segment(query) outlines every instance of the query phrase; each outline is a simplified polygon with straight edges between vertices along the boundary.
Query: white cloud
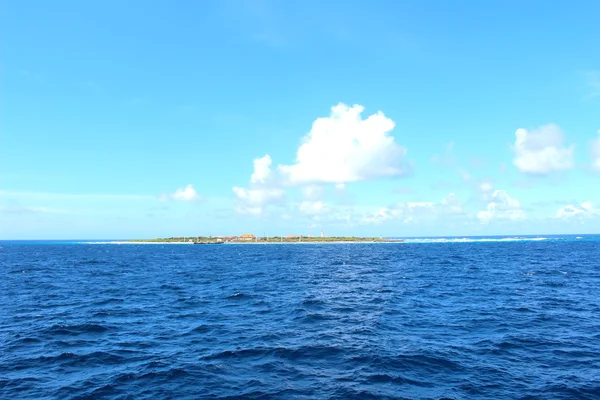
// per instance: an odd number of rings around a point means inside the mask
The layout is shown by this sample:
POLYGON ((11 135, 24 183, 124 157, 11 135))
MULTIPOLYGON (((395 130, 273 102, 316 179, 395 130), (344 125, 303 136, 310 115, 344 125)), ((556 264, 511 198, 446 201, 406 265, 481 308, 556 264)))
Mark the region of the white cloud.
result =
POLYGON ((436 219, 441 216, 454 215, 463 213, 461 200, 453 193, 452 192, 438 203, 434 202, 400 202, 388 207, 383 207, 373 214, 364 216, 362 220, 366 223, 380 223, 387 220, 396 219, 400 220, 404 223, 411 223, 426 220, 436 219))
POLYGON ((485 193, 487 193, 493 190, 493 186, 488 182, 484 182, 480 184, 479 187, 480 192, 485 193))
POLYGON ((268 154, 253 161, 254 169, 250 179, 250 188, 244 188, 236 186, 232 189, 237 200, 236 211, 241 214, 250 214, 257 215, 262 214, 266 205, 279 201, 284 197, 285 192, 277 187, 269 185, 274 185, 271 167, 271 158, 268 154))
POLYGON ((566 219, 575 217, 580 218, 589 218, 596 215, 600 215, 600 210, 594 207, 592 203, 588 201, 583 203, 579 206, 573 205, 568 205, 560 208, 556 213, 556 217, 566 219))
POLYGON ((170 195, 170 199, 171 198, 175 200, 187 201, 191 201, 200 200, 201 198, 191 184, 189 184, 183 188, 178 188, 174 193, 170 195))
POLYGON ((262 214, 265 206, 283 199, 285 193, 283 190, 274 188, 259 188, 251 189, 238 187, 233 187, 233 191, 238 201, 236 208, 236 212, 243 214, 250 214, 257 215, 262 214))
POLYGON ((364 217, 362 222, 371 223, 380 223, 392 219, 399 219, 406 223, 414 222, 416 216, 429 215, 430 217, 435 206, 435 202, 399 202, 390 207, 381 207, 376 213, 364 217))
POLYGON ((537 129, 529 131, 523 128, 517 129, 515 133, 515 143, 513 149, 515 156, 512 163, 522 172, 530 174, 547 174, 554 171, 561 171, 571 169, 573 165, 574 146, 563 147, 563 134, 560 128, 554 124, 548 124, 537 129))
POLYGON ((447 214, 460 214, 463 212, 461 200, 453 193, 452 192, 441 201, 441 207, 438 207, 440 213, 447 214))
POLYGON ((327 212, 328 208, 326 204, 322 201, 304 201, 299 205, 299 209, 303 214, 310 215, 314 215, 321 214, 327 212))
POLYGON ((331 108, 331 116, 323 118, 318 118, 313 124, 310 132, 305 136, 296 156, 296 164, 278 166, 279 170, 290 184, 315 183, 332 183, 337 184, 383 177, 399 176, 407 172, 403 165, 403 159, 406 154, 406 149, 398 145, 389 133, 396 125, 381 112, 371 115, 365 119, 361 117, 364 107, 360 105, 348 106, 341 103, 331 108))
POLYGON ((493 184, 488 180, 482 180, 484 181, 475 182, 475 186, 477 198, 482 201, 487 202, 491 201, 494 190, 493 184))
MULTIPOLYGON (((600 172, 600 136, 599 138, 591 141, 590 145, 591 149, 592 163, 592 168, 597 171, 600 172)), ((598 132, 599 136, 600 134, 600 129, 598 132)))
POLYGON ((254 167, 254 171, 251 177, 251 183, 256 184, 266 184, 271 179, 272 175, 271 165, 272 161, 270 155, 266 154, 265 156, 253 160, 254 167))
POLYGON ((387 207, 383 207, 374 213, 363 217, 363 222, 368 223, 380 223, 393 218, 399 214, 391 209, 387 207))
POLYGON ((305 198, 309 200, 315 200, 319 199, 322 195, 323 193, 323 189, 321 186, 317 185, 310 185, 302 188, 302 193, 305 198))
POLYGON ((486 210, 478 212, 477 217, 482 223, 486 224, 494 220, 519 220, 525 218, 525 213, 521 208, 521 206, 518 200, 509 196, 504 190, 496 190, 492 196, 492 200, 487 206, 486 210))
POLYGON ((280 189, 272 189, 266 188, 252 189, 242 188, 237 186, 232 189, 237 198, 249 204, 259 206, 282 198, 284 194, 284 191, 280 189))

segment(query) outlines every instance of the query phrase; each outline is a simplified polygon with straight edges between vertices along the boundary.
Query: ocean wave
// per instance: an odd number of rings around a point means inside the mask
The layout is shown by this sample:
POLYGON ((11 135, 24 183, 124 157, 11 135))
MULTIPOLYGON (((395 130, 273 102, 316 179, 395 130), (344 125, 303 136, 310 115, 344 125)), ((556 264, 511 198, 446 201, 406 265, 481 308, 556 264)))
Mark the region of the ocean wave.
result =
POLYGON ((304 359, 302 360, 315 359, 325 359, 337 356, 345 352, 342 348, 335 346, 321 346, 316 345, 312 346, 303 346, 295 348, 281 347, 262 347, 231 350, 227 350, 207 355, 201 358, 203 360, 221 360, 233 358, 240 359, 247 359, 271 357, 280 359, 293 360, 304 359))
POLYGON ((104 245, 108 244, 127 245, 138 245, 136 244, 145 245, 151 244, 160 245, 169 245, 171 244, 176 245, 183 244, 187 245, 194 244, 191 242, 155 242, 151 241, 145 242, 142 241, 138 242, 116 240, 114 241, 80 241, 74 243, 81 244, 94 244, 99 245, 97 244, 104 245))
POLYGON ((75 324, 71 325, 65 324, 56 324, 44 330, 43 333, 50 335, 78 335, 92 333, 103 333, 109 330, 110 328, 106 326, 97 324, 75 324))
POLYGON ((598 319, 600 271, 597 267, 598 236, 509 236, 426 238, 424 245, 376 244, 326 246, 266 246, 202 247, 121 246, 105 247, 62 245, 4 245, 0 259, 4 273, 0 293, 0 344, 0 398, 101 398, 130 399, 193 398, 354 399, 445 398, 482 400, 492 398, 597 398, 600 385, 600 324, 598 319))
POLYGON ((559 240, 558 238, 538 237, 500 237, 496 238, 486 237, 477 238, 471 237, 464 237, 460 238, 416 238, 404 239, 404 243, 476 243, 499 242, 524 242, 533 241, 535 242, 540 241, 555 240, 559 240))

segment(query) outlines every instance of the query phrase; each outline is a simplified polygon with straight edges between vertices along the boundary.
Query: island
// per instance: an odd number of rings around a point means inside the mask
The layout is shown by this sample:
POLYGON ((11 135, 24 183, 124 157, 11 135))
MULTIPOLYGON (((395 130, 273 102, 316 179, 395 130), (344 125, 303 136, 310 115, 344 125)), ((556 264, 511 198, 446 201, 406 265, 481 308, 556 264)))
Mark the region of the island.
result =
POLYGON ((147 239, 132 239, 123 241, 129 243, 169 243, 192 244, 235 244, 278 243, 370 243, 377 242, 381 243, 402 242, 405 240, 379 237, 341 236, 311 236, 297 235, 275 236, 256 236, 252 234, 242 234, 238 236, 187 236, 147 239))

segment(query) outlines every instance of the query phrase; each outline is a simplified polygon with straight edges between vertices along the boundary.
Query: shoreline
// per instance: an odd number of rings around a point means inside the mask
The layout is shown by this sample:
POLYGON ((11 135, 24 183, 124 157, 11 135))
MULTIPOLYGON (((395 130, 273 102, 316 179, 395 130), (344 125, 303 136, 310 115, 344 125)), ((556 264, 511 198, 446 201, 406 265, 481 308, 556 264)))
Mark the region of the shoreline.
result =
MULTIPOLYGON (((426 238, 379 239, 379 238, 356 240, 318 240, 320 239, 297 241, 281 241, 277 240, 265 241, 230 241, 218 243, 216 242, 206 242, 200 244, 219 245, 256 245, 308 244, 375 244, 373 243, 383 244, 387 243, 394 244, 402 243, 407 244, 433 244, 437 243, 441 244, 476 243, 500 243, 523 242, 556 241, 577 241, 581 240, 585 241, 589 240, 583 236, 568 235, 564 237, 545 236, 532 236, 466 237, 426 238)), ((88 241, 82 240, 73 243, 88 244, 127 244, 162 245, 166 244, 173 245, 191 245, 195 242, 181 241, 159 241, 155 239, 139 240, 134 239, 132 240, 92 240, 88 241)), ((600 239, 596 238, 595 241, 600 239)))
MULTIPOLYGON (((270 245, 293 244, 361 244, 384 243, 404 243, 404 240, 372 240, 358 240, 354 241, 280 241, 264 241, 260 242, 251 241, 247 241, 215 243, 203 243, 203 245, 270 245)), ((158 245, 162 244, 177 245, 193 245, 193 242, 175 242, 145 241, 108 241, 104 242, 83 242, 81 243, 96 244, 145 244, 149 245, 154 244, 158 245)))

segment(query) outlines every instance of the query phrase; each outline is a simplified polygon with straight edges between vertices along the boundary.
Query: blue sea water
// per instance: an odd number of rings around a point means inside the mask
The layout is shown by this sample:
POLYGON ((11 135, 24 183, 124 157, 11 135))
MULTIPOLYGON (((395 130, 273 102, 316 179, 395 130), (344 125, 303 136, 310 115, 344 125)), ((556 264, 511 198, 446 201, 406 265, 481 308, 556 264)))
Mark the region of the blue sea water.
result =
POLYGON ((444 399, 600 399, 600 236, 555 236, 543 238, 488 238, 412 239, 404 243, 239 245, 152 245, 39 242, 0 242, 0 399, 214 399, 237 398, 260 399, 444 399))

